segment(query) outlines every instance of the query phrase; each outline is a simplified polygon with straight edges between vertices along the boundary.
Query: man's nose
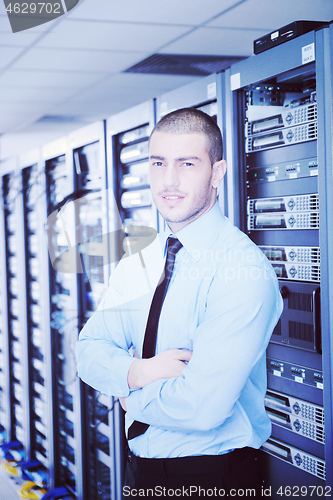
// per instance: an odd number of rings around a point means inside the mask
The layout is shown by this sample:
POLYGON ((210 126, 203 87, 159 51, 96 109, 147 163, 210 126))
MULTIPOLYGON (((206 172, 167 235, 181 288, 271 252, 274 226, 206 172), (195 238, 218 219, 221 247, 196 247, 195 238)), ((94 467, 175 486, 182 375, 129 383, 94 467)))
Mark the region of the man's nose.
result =
POLYGON ((172 165, 170 165, 165 169, 164 180, 163 178, 164 184, 164 186, 168 188, 173 187, 178 187, 179 185, 179 176, 178 171, 176 167, 172 165))

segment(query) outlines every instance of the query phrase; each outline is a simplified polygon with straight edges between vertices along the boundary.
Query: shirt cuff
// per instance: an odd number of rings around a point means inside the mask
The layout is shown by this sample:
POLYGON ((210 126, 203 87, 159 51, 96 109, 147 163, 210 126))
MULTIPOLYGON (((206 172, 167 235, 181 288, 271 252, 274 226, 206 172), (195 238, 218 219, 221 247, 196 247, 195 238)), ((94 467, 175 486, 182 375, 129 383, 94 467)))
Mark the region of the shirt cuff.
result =
POLYGON ((117 378, 115 387, 114 387, 117 392, 117 396, 122 397, 126 397, 131 393, 130 389, 128 385, 128 373, 132 363, 137 359, 131 356, 124 356, 124 358, 117 360, 116 365, 119 365, 114 367, 114 372, 117 373, 117 378))
POLYGON ((128 416, 134 420, 142 421, 143 411, 146 410, 146 416, 149 418, 148 406, 156 395, 156 393, 159 393, 161 385, 163 385, 164 380, 162 379, 149 384, 143 388, 135 391, 130 391, 130 393, 126 400, 127 412, 128 416))

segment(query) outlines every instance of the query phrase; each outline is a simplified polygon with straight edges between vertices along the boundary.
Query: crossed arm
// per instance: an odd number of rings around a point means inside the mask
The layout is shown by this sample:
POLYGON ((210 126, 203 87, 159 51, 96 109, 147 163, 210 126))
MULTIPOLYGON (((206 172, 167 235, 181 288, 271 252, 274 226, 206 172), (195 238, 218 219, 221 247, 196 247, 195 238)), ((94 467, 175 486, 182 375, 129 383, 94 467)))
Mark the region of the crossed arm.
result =
MULTIPOLYGON (((271 333, 281 311, 280 294, 271 279, 246 280, 239 278, 231 289, 216 279, 211 286, 204 318, 193 334, 193 354, 188 350, 174 349, 164 351, 149 359, 135 359, 127 352, 133 340, 129 334, 129 316, 127 312, 134 304, 129 304, 123 312, 120 308, 106 309, 94 315, 80 334, 80 341, 76 348, 79 376, 93 387, 106 394, 117 396, 131 418, 168 430, 193 429, 200 431, 220 425, 232 414, 244 385, 248 383, 255 392, 256 386, 247 380, 252 370, 263 355, 271 333)), ((264 369, 261 363, 259 369, 264 369)))
MULTIPOLYGON (((131 390, 141 389, 147 385, 160 379, 166 379, 181 376, 186 364, 185 362, 190 360, 192 355, 191 351, 176 349, 172 349, 158 354, 151 358, 145 359, 136 359, 129 368, 128 377, 128 385, 131 390)), ((126 397, 120 397, 119 400, 124 410, 126 411, 126 397)))

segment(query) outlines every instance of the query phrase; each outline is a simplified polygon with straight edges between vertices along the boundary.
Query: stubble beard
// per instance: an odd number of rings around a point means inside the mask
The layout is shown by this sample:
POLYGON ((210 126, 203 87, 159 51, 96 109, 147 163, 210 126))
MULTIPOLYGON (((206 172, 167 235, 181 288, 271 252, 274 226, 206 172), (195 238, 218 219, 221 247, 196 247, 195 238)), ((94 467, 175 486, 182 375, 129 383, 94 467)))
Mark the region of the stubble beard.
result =
POLYGON ((166 222, 175 223, 182 223, 187 221, 191 222, 197 218, 196 216, 202 212, 205 213, 210 205, 212 198, 209 196, 211 177, 205 186, 204 191, 200 191, 200 197, 197 203, 193 206, 188 207, 185 213, 181 213, 177 215, 177 213, 172 216, 172 207, 168 211, 166 210, 164 214, 160 209, 159 212, 166 222))

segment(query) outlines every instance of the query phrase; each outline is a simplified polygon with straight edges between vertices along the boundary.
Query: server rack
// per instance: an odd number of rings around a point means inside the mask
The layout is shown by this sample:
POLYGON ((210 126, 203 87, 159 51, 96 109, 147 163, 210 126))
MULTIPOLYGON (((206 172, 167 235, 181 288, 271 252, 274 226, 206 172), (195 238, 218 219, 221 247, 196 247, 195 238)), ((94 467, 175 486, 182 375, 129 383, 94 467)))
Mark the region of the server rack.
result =
POLYGON ((2 165, 1 179, 2 183, 4 246, 3 262, 4 280, 3 294, 5 295, 3 315, 4 319, 3 330, 5 339, 4 352, 7 358, 3 363, 5 370, 5 388, 4 409, 8 412, 1 424, 5 427, 6 441, 2 448, 2 455, 8 465, 12 466, 12 473, 18 475, 16 469, 18 464, 29 457, 30 451, 30 427, 27 344, 27 325, 25 311, 25 276, 24 253, 22 249, 24 244, 23 237, 22 182, 17 166, 17 162, 15 158, 2 165))
MULTIPOLYGON (((188 107, 192 107, 201 110, 215 119, 222 132, 222 136, 225 137, 225 109, 222 105, 225 92, 224 77, 224 73, 210 75, 182 87, 161 95, 156 99, 157 122, 166 114, 177 109, 188 107)), ((222 181, 219 190, 219 203, 223 213, 227 215, 227 184, 226 179, 222 181)))
MULTIPOLYGON (((129 255, 141 249, 143 241, 149 242, 155 237, 160 225, 160 221, 150 193, 148 181, 148 139, 155 122, 155 101, 148 101, 107 119, 107 141, 108 190, 110 249, 110 272, 126 251, 129 255)), ((120 405, 116 404, 114 408, 115 441, 116 461, 116 498, 121 499, 124 471, 124 451, 125 443, 123 415, 120 405)))
POLYGON ((120 245, 113 250, 118 260, 125 252, 131 252, 135 247, 136 239, 146 233, 143 227, 147 228, 146 232, 149 234, 149 227, 156 231, 159 227, 159 222, 156 210, 150 193, 148 177, 148 139, 155 122, 155 101, 149 101, 107 119, 107 143, 109 174, 109 185, 114 191, 114 198, 110 197, 110 215, 113 219, 113 226, 115 230, 122 230, 124 234, 118 238, 120 245))
POLYGON ((226 105, 232 112, 227 129, 227 158, 229 170, 229 213, 236 224, 250 236, 271 261, 279 279, 281 293, 284 300, 284 311, 271 339, 267 352, 268 388, 265 405, 272 422, 272 436, 263 447, 261 459, 265 473, 265 484, 272 489, 272 498, 314 486, 319 496, 332 486, 332 338, 330 325, 332 320, 328 305, 332 284, 328 254, 332 240, 332 229, 327 210, 330 203, 328 192, 332 188, 331 107, 330 97, 332 90, 332 26, 308 34, 234 65, 226 73, 226 85, 229 89, 226 105))
MULTIPOLYGON (((7 341, 4 330, 4 322, 3 309, 4 299, 0 292, 0 302, 1 306, 0 315, 0 446, 6 439, 7 434, 6 430, 9 426, 7 422, 8 414, 9 416, 7 401, 6 402, 7 393, 7 389, 8 385, 6 379, 6 375, 8 374, 7 355, 7 341)), ((1 266, 0 275, 0 282, 2 286, 2 277, 4 266, 1 266)), ((5 287, 1 286, 2 294, 5 287)), ((1 252, 1 258, 3 256, 3 252, 1 252)), ((1 224, 0 231, 2 229, 1 224)))
MULTIPOLYGON (((70 159, 74 173, 74 189, 72 200, 74 198, 77 257, 78 326, 80 330, 96 309, 107 287, 109 272, 108 227, 106 176, 105 131, 104 122, 99 122, 72 133, 69 137, 70 159)), ((82 382, 81 386, 82 396, 81 408, 82 416, 82 429, 84 485, 83 499, 91 500, 115 498, 115 466, 113 409, 115 400, 96 391, 82 382)))
POLYGON ((51 349, 49 320, 48 281, 45 269, 47 262, 47 250, 44 230, 45 214, 43 210, 45 205, 45 180, 40 150, 36 149, 17 158, 18 168, 22 182, 22 201, 24 252, 25 296, 27 335, 28 389, 29 399, 29 460, 21 471, 22 477, 33 482, 40 488, 53 487, 53 468, 54 460, 53 445, 54 441, 53 432, 53 403, 51 349))
MULTIPOLYGON (((8 383, 7 385, 6 381, 6 375, 8 374, 7 355, 8 348, 7 347, 7 341, 4 330, 4 322, 3 309, 4 299, 2 295, 4 289, 3 284, 3 270, 5 266, 1 265, 0 272, 0 279, 2 294, 0 291, 0 302, 1 306, 0 313, 0 446, 6 439, 7 434, 6 430, 9 426, 7 423, 8 414, 9 414, 6 400, 8 383)), ((1 247, 0 261, 2 265, 2 258, 4 253, 1 247)), ((2 229, 3 224, 0 224, 0 232, 2 229)))
POLYGON ((64 204, 64 200, 74 192, 74 174, 68 153, 68 139, 64 138, 44 146, 42 150, 46 182, 46 194, 45 229, 48 247, 49 307, 49 319, 51 343, 53 375, 52 380, 53 404, 54 460, 54 485, 66 487, 74 498, 83 498, 84 487, 83 482, 82 427, 82 415, 81 411, 82 397, 80 382, 77 376, 74 355, 74 347, 78 334, 78 306, 76 272, 78 263, 75 251, 75 212, 73 203, 64 204))
MULTIPOLYGON (((9 388, 8 377, 9 372, 8 359, 8 343, 6 334, 7 330, 5 325, 7 316, 6 311, 6 297, 4 292, 6 283, 4 273, 5 267, 4 263, 5 251, 5 240, 2 239, 0 251, 0 329, 0 445, 8 439, 10 424, 9 411, 8 388, 9 388)), ((0 234, 4 234, 4 221, 2 215, 0 218, 0 234)), ((3 214, 3 207, 1 206, 0 212, 3 214)))
MULTIPOLYGON (((11 366, 9 360, 10 345, 8 332, 9 314, 8 316, 9 300, 7 293, 7 274, 6 270, 7 258, 7 246, 5 236, 1 240, 1 300, 1 369, 0 373, 1 377, 0 381, 1 385, 1 432, 2 442, 8 442, 11 438, 11 397, 10 374, 11 366)), ((16 171, 16 159, 10 159, 1 165, 1 175, 16 171)), ((2 195, 1 198, 1 217, 0 224, 1 234, 5 235, 5 226, 9 224, 5 219, 5 208, 6 204, 2 195)))
MULTIPOLYGON (((6 242, 4 236, 1 240, 1 256, 0 254, 1 269, 1 331, 0 384, 1 389, 0 395, 1 399, 0 410, 1 438, 1 443, 10 441, 11 429, 11 418, 10 389, 9 376, 10 372, 9 357, 9 349, 10 349, 8 333, 8 306, 7 285, 6 260, 6 242)), ((5 172, 15 172, 16 161, 11 159, 1 166, 1 175, 5 172)), ((3 236, 5 233, 4 200, 1 195, 1 207, 0 230, 3 236)))

